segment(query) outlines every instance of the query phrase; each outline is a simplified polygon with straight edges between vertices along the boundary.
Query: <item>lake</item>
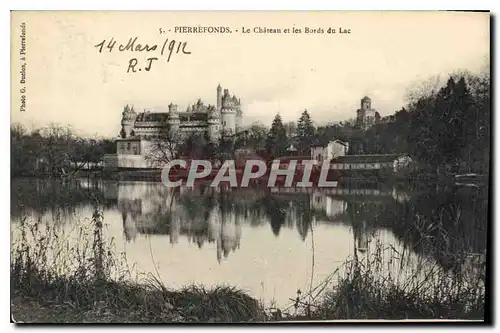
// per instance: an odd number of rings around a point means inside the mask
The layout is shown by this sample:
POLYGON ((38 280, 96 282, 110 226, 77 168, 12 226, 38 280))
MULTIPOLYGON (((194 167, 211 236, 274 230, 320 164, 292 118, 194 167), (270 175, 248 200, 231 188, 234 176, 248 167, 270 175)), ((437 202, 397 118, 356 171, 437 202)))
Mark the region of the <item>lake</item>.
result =
POLYGON ((11 186, 11 227, 14 240, 18 237, 15 226, 25 217, 58 227, 70 233, 81 223, 91 219, 96 201, 103 211, 107 235, 111 236, 118 253, 125 253, 131 271, 157 274, 168 287, 179 288, 193 283, 208 286, 224 284, 238 287, 268 305, 287 307, 299 291, 306 292, 330 278, 334 272, 342 273, 342 263, 355 256, 360 260, 382 249, 383 274, 406 276, 423 275, 431 268, 463 274, 482 265, 487 250, 488 190, 484 188, 429 185, 352 184, 332 189, 310 189, 256 188, 236 189, 199 186, 192 188, 168 188, 158 182, 137 182, 78 179, 63 181, 40 179, 13 179, 11 186))

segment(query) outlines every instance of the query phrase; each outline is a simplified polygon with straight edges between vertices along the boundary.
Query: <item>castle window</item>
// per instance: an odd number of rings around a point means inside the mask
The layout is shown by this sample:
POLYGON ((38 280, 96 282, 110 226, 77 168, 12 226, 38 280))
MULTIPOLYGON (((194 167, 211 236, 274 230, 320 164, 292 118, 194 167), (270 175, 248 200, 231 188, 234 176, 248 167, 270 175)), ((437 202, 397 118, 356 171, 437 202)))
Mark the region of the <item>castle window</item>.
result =
POLYGON ((127 151, 131 150, 130 149, 130 143, 131 142, 127 143, 127 151))

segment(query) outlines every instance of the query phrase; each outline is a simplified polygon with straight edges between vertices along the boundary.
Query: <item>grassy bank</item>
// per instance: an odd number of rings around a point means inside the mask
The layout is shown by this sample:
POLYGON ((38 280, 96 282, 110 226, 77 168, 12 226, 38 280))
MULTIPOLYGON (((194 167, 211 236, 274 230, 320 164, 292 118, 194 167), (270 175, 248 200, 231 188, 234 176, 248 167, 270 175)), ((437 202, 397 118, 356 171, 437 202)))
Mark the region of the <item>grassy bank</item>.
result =
POLYGON ((302 314, 296 317, 312 319, 385 319, 396 320, 417 319, 484 320, 485 295, 484 272, 471 276, 466 276, 451 272, 439 271, 432 267, 422 274, 415 272, 405 277, 383 275, 374 255, 365 264, 356 258, 345 264, 346 272, 333 278, 337 279, 333 285, 320 290, 315 290, 303 296, 299 294, 294 305, 295 311, 302 314))
POLYGON ((19 237, 11 247, 11 281, 12 315, 16 321, 76 322, 229 322, 265 320, 264 312, 260 303, 242 291, 232 287, 222 286, 207 289, 202 286, 192 286, 179 290, 170 290, 156 277, 152 274, 140 277, 132 277, 124 256, 116 257, 112 240, 107 241, 101 213, 97 208, 91 221, 83 222, 72 234, 75 239, 70 235, 62 234, 58 228, 44 225, 39 222, 31 222, 24 219, 19 228, 19 237))
MULTIPOLYGON (((191 286, 178 290, 171 290, 154 274, 132 276, 125 254, 116 255, 112 239, 107 239, 106 230, 101 212, 97 207, 91 220, 81 221, 70 234, 63 234, 58 227, 23 219, 18 229, 11 251, 11 305, 13 318, 17 321, 28 322, 119 322, 134 323, 185 322, 254 322, 280 320, 309 319, 482 319, 484 315, 485 287, 484 278, 484 263, 475 264, 475 274, 466 274, 466 267, 446 270, 436 264, 425 263, 409 273, 404 273, 403 264, 409 253, 395 253, 393 248, 385 249, 378 244, 372 253, 358 256, 358 252, 320 284, 291 296, 291 306, 279 309, 267 309, 258 301, 244 292, 233 287, 219 286, 208 288, 201 286, 191 286), (385 274, 387 261, 383 257, 397 258, 400 270, 388 270, 395 273, 385 274)), ((456 253, 456 262, 464 262, 461 254, 456 253)))

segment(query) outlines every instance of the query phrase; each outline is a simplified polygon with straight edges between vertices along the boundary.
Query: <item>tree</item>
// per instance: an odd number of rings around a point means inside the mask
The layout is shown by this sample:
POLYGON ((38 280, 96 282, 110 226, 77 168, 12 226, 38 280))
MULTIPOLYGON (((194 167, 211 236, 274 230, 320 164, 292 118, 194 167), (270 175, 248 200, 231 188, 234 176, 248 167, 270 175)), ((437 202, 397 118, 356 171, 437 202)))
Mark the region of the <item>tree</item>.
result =
POLYGON ((12 176, 29 175, 34 174, 36 162, 39 156, 39 145, 34 140, 33 136, 28 134, 28 132, 26 128, 20 124, 11 124, 11 172, 12 176))
POLYGON ((438 174, 441 167, 454 168, 456 173, 463 164, 471 166, 472 155, 477 137, 477 126, 473 126, 477 120, 477 113, 474 108, 475 104, 464 77, 460 78, 457 83, 451 76, 445 85, 435 95, 423 96, 410 106, 410 131, 408 139, 410 152, 420 161, 434 168, 438 174))
POLYGON ((307 110, 304 110, 299 119, 297 125, 297 136, 299 143, 299 150, 302 155, 306 152, 309 153, 308 151, 314 139, 315 129, 309 114, 307 110))
POLYGON ((207 142, 204 136, 198 133, 193 133, 188 136, 184 138, 179 146, 178 153, 182 156, 187 157, 193 159, 202 159, 204 152, 204 148, 207 142))
POLYGON ((221 135, 217 141, 215 145, 215 150, 216 158, 222 163, 227 160, 233 159, 235 158, 234 139, 233 137, 229 137, 227 136, 221 135))
POLYGON ((246 143, 247 147, 252 148, 257 151, 266 147, 266 139, 268 132, 268 128, 262 124, 258 122, 254 122, 247 130, 246 139, 246 143))
POLYGON ((146 161, 147 161, 152 165, 164 165, 173 159, 177 158, 179 154, 179 149, 181 145, 182 141, 180 136, 176 133, 172 133, 168 129, 160 133, 155 137, 150 140, 150 144, 145 150, 144 156, 146 161))
POLYGON ((280 156, 284 155, 286 153, 287 143, 286 131, 283 125, 281 115, 277 114, 274 119, 271 128, 268 133, 266 141, 266 151, 269 157, 273 157, 280 156))
POLYGON ((70 127, 66 127, 56 124, 50 124, 50 125, 41 129, 40 133, 43 143, 40 147, 42 157, 48 168, 49 174, 53 177, 66 176, 72 167, 71 164, 72 160, 77 154, 74 143, 77 139, 70 127))
POLYGON ((286 133, 287 137, 289 138, 293 138, 297 136, 297 126, 296 122, 292 121, 285 123, 284 126, 286 133))

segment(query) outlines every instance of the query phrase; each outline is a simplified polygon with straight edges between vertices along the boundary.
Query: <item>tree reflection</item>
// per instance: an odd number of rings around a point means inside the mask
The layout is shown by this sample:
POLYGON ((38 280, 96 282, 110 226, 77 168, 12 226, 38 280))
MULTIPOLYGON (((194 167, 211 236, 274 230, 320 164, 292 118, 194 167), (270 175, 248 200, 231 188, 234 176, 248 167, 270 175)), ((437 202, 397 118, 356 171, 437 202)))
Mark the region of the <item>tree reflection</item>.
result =
POLYGON ((119 211, 125 240, 131 242, 141 235, 155 234, 168 235, 170 243, 177 244, 182 237, 202 249, 207 242, 215 245, 217 259, 221 261, 239 248, 242 241, 243 228, 259 228, 268 224, 275 237, 279 237, 283 228, 295 229, 303 242, 310 236, 310 229, 313 222, 324 225, 341 224, 351 226, 357 250, 361 252, 367 249, 372 234, 379 229, 389 229, 409 248, 421 254, 434 257, 443 267, 455 269, 471 255, 484 254, 486 250, 488 211, 488 189, 461 188, 426 185, 410 188, 383 186, 367 188, 354 184, 341 188, 305 192, 299 189, 270 191, 266 188, 249 188, 241 189, 200 186, 192 188, 168 188, 159 183, 125 182, 110 182, 83 180, 68 182, 34 180, 14 180, 11 189, 12 220, 17 222, 25 213, 36 218, 44 216, 62 223, 77 223, 81 213, 97 199, 106 209, 119 211))

